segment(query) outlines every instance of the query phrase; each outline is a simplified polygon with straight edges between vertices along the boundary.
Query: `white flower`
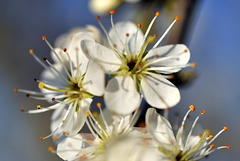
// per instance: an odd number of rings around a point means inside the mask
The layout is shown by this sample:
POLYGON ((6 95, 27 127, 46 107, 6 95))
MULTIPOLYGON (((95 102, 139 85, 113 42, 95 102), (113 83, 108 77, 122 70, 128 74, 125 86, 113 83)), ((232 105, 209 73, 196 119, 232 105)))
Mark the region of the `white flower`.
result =
MULTIPOLYGON (((131 127, 135 124, 139 115, 139 111, 137 109, 133 115, 121 116, 116 115, 109 112, 105 113, 101 110, 101 104, 97 103, 100 110, 100 118, 98 114, 88 112, 87 115, 88 117, 86 122, 92 134, 80 134, 73 137, 68 137, 64 140, 58 144, 57 153, 62 159, 67 160, 74 160, 109 161, 124 161, 128 160, 135 161, 142 161, 141 159, 145 158, 147 161, 147 157, 144 157, 145 153, 147 155, 151 154, 148 148, 147 140, 143 136, 146 134, 131 127), (106 115, 108 119, 111 118, 109 121, 105 117, 106 115)), ((150 155, 148 159, 151 157, 154 158, 156 157, 150 155)))
POLYGON ((120 22, 114 25, 113 20, 113 14, 115 13, 112 9, 111 14, 111 18, 112 28, 108 34, 100 21, 99 16, 97 18, 109 41, 110 49, 93 41, 89 40, 83 40, 81 43, 82 50, 90 59, 97 60, 107 73, 114 77, 114 78, 109 81, 104 94, 105 101, 107 108, 111 109, 111 110, 121 114, 126 114, 130 113, 137 108, 140 100, 140 93, 142 93, 145 99, 151 106, 164 109, 176 105, 180 99, 180 94, 178 89, 169 81, 165 78, 171 78, 171 76, 161 75, 164 74, 170 74, 178 71, 187 66, 195 66, 195 64, 187 64, 190 58, 190 53, 187 47, 181 44, 158 47, 159 44, 174 24, 180 18, 176 17, 176 18, 163 35, 156 43, 148 53, 146 50, 147 45, 155 40, 157 36, 147 36, 155 20, 159 15, 158 11, 151 22, 144 36, 140 29, 141 24, 136 25, 131 22, 120 22))
POLYGON ((100 14, 104 14, 108 12, 109 10, 114 9, 115 9, 124 2, 135 3, 141 1, 139 0, 90 0, 89 5, 90 5, 90 9, 95 13, 100 14))
POLYGON ((85 39, 94 40, 92 34, 87 32, 78 32, 80 33, 73 34, 71 40, 67 46, 63 49, 54 49, 47 40, 45 36, 43 36, 43 39, 48 45, 51 49, 51 53, 55 55, 55 64, 50 63, 47 58, 42 58, 49 66, 45 65, 34 53, 33 50, 30 50, 30 54, 34 57, 36 61, 40 63, 45 69, 42 73, 40 80, 36 79, 34 80, 40 84, 38 86, 41 90, 41 92, 36 92, 27 90, 19 89, 14 90, 27 94, 27 97, 29 97, 40 100, 46 100, 54 104, 47 107, 42 107, 38 105, 36 110, 30 110, 25 112, 32 114, 35 113, 39 113, 51 110, 54 110, 51 120, 51 127, 52 133, 45 137, 41 137, 41 141, 51 136, 54 136, 54 140, 58 140, 59 136, 61 136, 63 132, 68 132, 69 135, 73 135, 77 134, 84 124, 86 119, 86 113, 89 109, 93 96, 99 96, 103 95, 104 87, 104 72, 100 66, 92 60, 88 61, 88 60, 82 52, 80 47, 80 43, 81 39, 85 39))
POLYGON ((146 123, 147 129, 151 136, 152 136, 155 143, 158 147, 158 150, 164 155, 166 159, 173 161, 192 161, 199 160, 217 150, 225 148, 226 149, 230 149, 229 145, 225 146, 221 146, 214 149, 214 144, 211 143, 223 132, 227 130, 227 127, 225 127, 214 136, 210 135, 210 131, 207 129, 203 132, 202 128, 196 126, 198 120, 200 116, 205 114, 204 109, 201 113, 190 126, 189 133, 186 129, 185 121, 190 112, 195 110, 195 108, 192 104, 190 107, 189 105, 189 110, 184 117, 181 125, 177 132, 176 137, 173 132, 172 127, 167 119, 166 119, 156 112, 157 111, 153 108, 148 109, 146 116, 146 123))

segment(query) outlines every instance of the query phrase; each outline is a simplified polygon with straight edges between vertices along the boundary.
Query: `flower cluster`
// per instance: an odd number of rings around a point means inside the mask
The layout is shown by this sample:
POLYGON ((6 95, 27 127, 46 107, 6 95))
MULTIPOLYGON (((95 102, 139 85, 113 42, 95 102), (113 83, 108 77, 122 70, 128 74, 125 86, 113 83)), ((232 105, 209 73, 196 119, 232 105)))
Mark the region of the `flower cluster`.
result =
POLYGON ((41 37, 51 49, 52 63, 44 56, 43 61, 36 55, 32 49, 29 52, 37 62, 43 66, 44 70, 39 79, 35 79, 41 92, 22 89, 14 89, 14 91, 24 93, 29 97, 39 100, 47 100, 52 105, 45 107, 39 105, 33 110, 26 110, 21 107, 21 111, 32 114, 54 110, 51 120, 51 133, 45 137, 41 137, 41 141, 51 137, 56 141, 57 147, 56 151, 50 146, 49 151, 56 153, 64 160, 116 161, 125 161, 129 160, 133 161, 162 160, 176 161, 199 160, 217 150, 225 148, 229 149, 228 145, 215 148, 212 142, 223 132, 227 130, 226 126, 218 133, 215 136, 211 135, 209 130, 203 130, 197 122, 201 115, 205 114, 204 109, 196 119, 191 123, 185 123, 190 112, 195 111, 195 107, 191 104, 179 128, 174 132, 168 120, 164 117, 157 113, 155 108, 168 110, 179 102, 180 98, 179 90, 168 79, 174 77, 170 74, 177 72, 186 67, 196 67, 195 63, 188 63, 190 56, 189 50, 184 44, 169 45, 158 47, 161 42, 173 26, 180 19, 177 16, 172 23, 160 38, 155 35, 149 35, 152 26, 159 15, 157 11, 144 34, 141 30, 141 24, 136 25, 132 22, 128 21, 114 23, 113 18, 115 11, 110 11, 112 27, 108 33, 98 16, 97 19, 107 38, 107 43, 103 43, 100 32, 96 27, 90 26, 75 30, 58 38, 55 48, 50 44, 45 36, 41 37), (146 115, 146 126, 142 127, 134 127, 141 113, 140 106, 143 98, 147 103, 153 107, 148 109, 146 115), (91 105, 94 97, 103 97, 106 108, 102 109, 102 104, 97 102, 98 112, 92 112, 91 105), (79 133, 85 124, 88 127, 89 133, 79 133), (105 77, 106 74, 110 76, 108 81, 105 77), (152 44, 151 48, 147 47, 152 44))

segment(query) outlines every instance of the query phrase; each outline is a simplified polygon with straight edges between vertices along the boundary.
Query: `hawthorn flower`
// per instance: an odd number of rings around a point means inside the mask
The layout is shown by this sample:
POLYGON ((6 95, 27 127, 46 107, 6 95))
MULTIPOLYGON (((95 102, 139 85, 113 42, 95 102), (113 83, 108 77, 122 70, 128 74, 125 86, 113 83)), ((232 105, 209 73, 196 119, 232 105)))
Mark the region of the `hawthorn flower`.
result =
MULTIPOLYGON (((91 133, 92 134, 79 134, 73 137, 68 137, 60 143, 58 145, 56 153, 63 159, 66 160, 74 160, 109 161, 123 161, 131 159, 131 161, 142 161, 144 151, 145 154, 149 153, 147 141, 142 137, 145 135, 143 131, 139 131, 133 128, 133 126, 137 120, 139 114, 139 110, 136 110, 133 115, 119 116, 115 114, 110 113, 109 111, 106 113, 102 111, 100 102, 98 106, 100 110, 100 117, 98 114, 89 112, 87 114, 87 120, 86 122, 91 133)), ((156 157, 150 155, 147 159, 156 157)))
POLYGON ((174 24, 175 22, 179 20, 179 17, 176 18, 162 36, 158 40, 149 51, 146 51, 147 46, 151 43, 153 43, 157 36, 148 36, 149 33, 154 22, 159 15, 159 13, 157 12, 144 35, 140 29, 141 24, 136 25, 129 21, 120 22, 115 25, 113 21, 113 15, 115 12, 110 10, 112 28, 108 33, 102 24, 99 17, 96 18, 108 38, 110 49, 100 44, 90 40, 84 40, 80 43, 83 51, 89 59, 96 60, 102 66, 106 73, 113 77, 108 83, 104 95, 106 106, 113 111, 122 114, 128 114, 135 110, 140 100, 140 94, 143 94, 144 98, 151 106, 163 109, 171 107, 177 104, 180 99, 180 94, 178 89, 169 81, 165 78, 170 78, 173 76, 164 74, 170 74, 178 71, 187 66, 195 66, 195 64, 187 64, 190 58, 190 53, 187 47, 183 44, 169 45, 158 47, 160 43, 174 24))
POLYGON ((194 161, 199 160, 217 150, 222 149, 229 149, 230 147, 229 145, 225 146, 222 146, 215 148, 215 145, 211 143, 223 132, 227 130, 227 127, 225 127, 221 130, 214 136, 210 135, 210 131, 207 129, 203 131, 200 127, 196 126, 200 116, 205 114, 205 111, 203 110, 200 115, 196 117, 195 121, 190 126, 189 132, 187 132, 185 122, 189 113, 194 111, 195 108, 192 104, 184 117, 180 127, 177 132, 176 137, 169 122, 169 121, 156 112, 157 111, 153 108, 148 109, 146 116, 146 123, 147 129, 154 141, 157 146, 157 149, 164 155, 166 160, 177 161, 194 161), (195 133, 200 131, 200 133, 195 133))
POLYGON ((69 133, 69 135, 73 135, 77 134, 84 124, 86 119, 86 113, 89 109, 93 96, 102 96, 104 89, 104 73, 101 67, 96 63, 92 60, 88 61, 88 60, 81 51, 80 44, 81 39, 89 39, 94 40, 91 33, 82 32, 72 35, 71 41, 66 48, 62 49, 54 49, 44 35, 42 38, 47 44, 50 48, 52 53, 55 56, 54 63, 50 63, 50 61, 46 58, 42 58, 49 66, 46 65, 37 57, 32 49, 29 51, 36 61, 40 63, 45 69, 42 73, 40 80, 36 79, 34 80, 39 83, 38 86, 42 92, 38 92, 21 89, 15 89, 14 91, 19 92, 26 93, 26 96, 39 100, 46 100, 53 104, 46 107, 37 106, 37 109, 33 110, 25 111, 28 113, 32 114, 44 112, 54 110, 51 120, 51 127, 52 133, 45 137, 41 137, 41 141, 51 136, 54 136, 54 140, 58 140, 59 136, 61 136, 64 131, 69 133))

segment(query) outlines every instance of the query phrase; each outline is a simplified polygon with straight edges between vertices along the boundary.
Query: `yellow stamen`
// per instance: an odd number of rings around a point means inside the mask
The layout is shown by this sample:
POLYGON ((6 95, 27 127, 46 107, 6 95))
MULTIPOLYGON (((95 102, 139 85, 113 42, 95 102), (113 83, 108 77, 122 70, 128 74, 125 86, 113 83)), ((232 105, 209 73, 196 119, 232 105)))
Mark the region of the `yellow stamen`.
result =
POLYGON ((37 107, 38 110, 42 108, 41 107, 39 104, 37 107))
POLYGON ((97 103, 97 107, 100 108, 102 107, 102 104, 101 103, 97 103))

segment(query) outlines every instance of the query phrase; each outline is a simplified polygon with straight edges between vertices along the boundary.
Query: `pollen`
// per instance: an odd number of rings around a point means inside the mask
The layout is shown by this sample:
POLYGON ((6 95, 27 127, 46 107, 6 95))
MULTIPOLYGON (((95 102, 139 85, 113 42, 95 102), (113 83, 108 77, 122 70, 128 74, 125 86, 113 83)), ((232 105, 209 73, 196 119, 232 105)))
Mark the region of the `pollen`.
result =
POLYGON ((48 151, 51 152, 53 151, 53 148, 52 147, 48 147, 48 151))
POLYGON ((35 53, 34 52, 33 49, 30 49, 29 52, 31 54, 35 53))
POLYGON ((89 116, 90 116, 90 112, 87 112, 86 115, 89 116))
POLYGON ((16 88, 12 90, 15 92, 19 92, 18 91, 16 88))
POLYGON ((209 135, 209 139, 212 139, 213 137, 213 135, 209 135))
POLYGON ((42 36, 42 40, 46 40, 46 36, 42 36))
POLYGON ((210 147, 213 148, 216 146, 213 144, 211 144, 210 147))
POLYGON ((38 110, 42 108, 41 107, 39 104, 37 107, 38 110))
POLYGON ((156 11, 155 16, 159 16, 160 15, 158 11, 157 13, 156 11))
POLYGON ((226 149, 230 149, 230 146, 228 145, 227 144, 226 149))
POLYGON ((115 15, 115 11, 114 10, 110 10, 109 13, 113 15, 114 13, 115 15))
POLYGON ((20 108, 20 111, 23 112, 24 112, 25 109, 24 108, 20 108))
POLYGON ((40 140, 44 141, 46 139, 43 137, 41 137, 40 140))
POLYGON ((178 17, 177 15, 175 18, 176 21, 179 21, 180 19, 179 15, 178 17))
POLYGON ((194 105, 190 105, 189 108, 191 111, 195 111, 195 109, 194 105))
POLYGON ((191 65, 194 69, 196 67, 196 63, 192 63, 191 65))
POLYGON ((44 83, 42 82, 41 81, 38 85, 38 86, 40 89, 44 88, 44 83))
POLYGON ((201 138, 202 136, 201 132, 200 134, 197 135, 201 138))
POLYGON ((223 129, 224 131, 228 131, 226 130, 229 128, 225 127, 223 129))
POLYGON ((140 28, 143 26, 139 23, 138 25, 137 23, 137 27, 140 28))
POLYGON ((206 113, 205 110, 202 110, 201 113, 203 115, 206 113))
POLYGON ((97 103, 97 107, 100 108, 102 107, 102 104, 101 103, 97 103))

